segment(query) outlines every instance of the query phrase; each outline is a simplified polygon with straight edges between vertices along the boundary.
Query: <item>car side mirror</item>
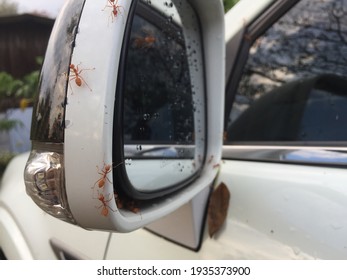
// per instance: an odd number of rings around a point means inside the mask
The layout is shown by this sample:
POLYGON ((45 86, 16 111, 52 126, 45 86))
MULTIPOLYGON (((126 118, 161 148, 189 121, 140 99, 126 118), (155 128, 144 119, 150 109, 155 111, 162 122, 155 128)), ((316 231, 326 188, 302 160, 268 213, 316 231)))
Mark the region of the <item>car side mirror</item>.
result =
POLYGON ((171 213, 209 187, 215 178, 220 160, 223 134, 224 82, 224 14, 222 1, 216 0, 201 1, 195 0, 108 1, 106 5, 90 0, 71 0, 66 2, 54 26, 41 73, 39 93, 33 114, 31 137, 32 149, 24 174, 27 192, 38 206, 51 215, 85 228, 127 232, 143 227, 171 213))

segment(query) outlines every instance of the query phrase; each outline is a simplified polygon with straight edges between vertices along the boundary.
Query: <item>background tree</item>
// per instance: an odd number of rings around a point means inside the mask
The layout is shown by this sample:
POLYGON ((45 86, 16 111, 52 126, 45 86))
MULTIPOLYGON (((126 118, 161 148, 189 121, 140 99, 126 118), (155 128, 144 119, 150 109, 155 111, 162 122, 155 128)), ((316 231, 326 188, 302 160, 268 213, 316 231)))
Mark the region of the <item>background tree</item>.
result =
POLYGON ((239 0, 223 0, 224 6, 224 8, 225 12, 226 12, 232 8, 239 0))
POLYGON ((0 16, 4 16, 13 15, 18 13, 18 4, 7 0, 0 0, 0 16))

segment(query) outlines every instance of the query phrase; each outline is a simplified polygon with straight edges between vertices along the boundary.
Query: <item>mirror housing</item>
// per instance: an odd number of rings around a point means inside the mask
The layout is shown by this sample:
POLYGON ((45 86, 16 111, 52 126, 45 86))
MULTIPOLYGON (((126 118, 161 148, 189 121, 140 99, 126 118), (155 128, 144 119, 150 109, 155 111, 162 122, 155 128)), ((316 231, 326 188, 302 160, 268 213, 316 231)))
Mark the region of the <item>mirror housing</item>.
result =
POLYGON ((201 33, 201 43, 205 93, 205 128, 204 149, 199 176, 181 188, 138 204, 132 207, 123 207, 115 190, 119 182, 114 180, 113 173, 117 165, 126 163, 114 162, 113 151, 114 137, 121 136, 122 129, 114 125, 115 103, 120 95, 116 92, 120 68, 120 63, 127 24, 130 24, 132 7, 137 1, 119 0, 115 11, 112 0, 105 6, 93 0, 68 0, 65 4, 56 21, 48 47, 41 75, 38 100, 33 112, 32 137, 33 148, 27 163, 24 175, 27 192, 38 206, 50 214, 61 219, 78 225, 84 228, 122 232, 129 232, 145 226, 169 214, 190 201, 200 193, 210 187, 217 174, 220 161, 223 138, 223 131, 225 46, 224 37, 224 12, 222 0, 186 0, 195 11, 201 29, 195 31, 201 33), (64 50, 65 56, 59 55, 59 50, 64 50), (73 13, 74 20, 67 19, 73 13))

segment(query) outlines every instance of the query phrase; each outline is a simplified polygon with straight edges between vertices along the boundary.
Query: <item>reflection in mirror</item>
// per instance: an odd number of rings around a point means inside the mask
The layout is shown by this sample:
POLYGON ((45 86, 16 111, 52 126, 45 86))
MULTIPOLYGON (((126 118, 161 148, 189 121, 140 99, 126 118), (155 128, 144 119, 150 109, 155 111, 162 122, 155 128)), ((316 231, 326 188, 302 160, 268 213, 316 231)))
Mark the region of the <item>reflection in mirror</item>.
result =
POLYGON ((205 123, 204 118, 204 93, 202 59, 202 54, 197 17, 189 4, 184 1, 150 0, 152 1, 138 1, 133 19, 127 50, 123 105, 124 110, 123 123, 124 158, 127 176, 132 185, 135 192, 148 193, 161 193, 175 189, 194 178, 198 173, 204 156, 205 123))

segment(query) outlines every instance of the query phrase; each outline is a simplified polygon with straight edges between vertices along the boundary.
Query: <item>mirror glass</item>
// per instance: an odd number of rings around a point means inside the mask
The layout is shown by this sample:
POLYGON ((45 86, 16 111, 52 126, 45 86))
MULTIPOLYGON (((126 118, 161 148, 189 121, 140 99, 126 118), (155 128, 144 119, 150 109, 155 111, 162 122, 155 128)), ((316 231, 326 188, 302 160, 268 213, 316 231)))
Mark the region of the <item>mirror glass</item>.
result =
POLYGON ((198 174, 204 157, 205 119, 205 99, 203 77, 202 51, 198 20, 194 11, 187 1, 150 0, 137 2, 135 12, 132 22, 126 57, 123 93, 123 131, 125 168, 129 180, 135 190, 144 193, 173 188, 188 182, 198 174))

